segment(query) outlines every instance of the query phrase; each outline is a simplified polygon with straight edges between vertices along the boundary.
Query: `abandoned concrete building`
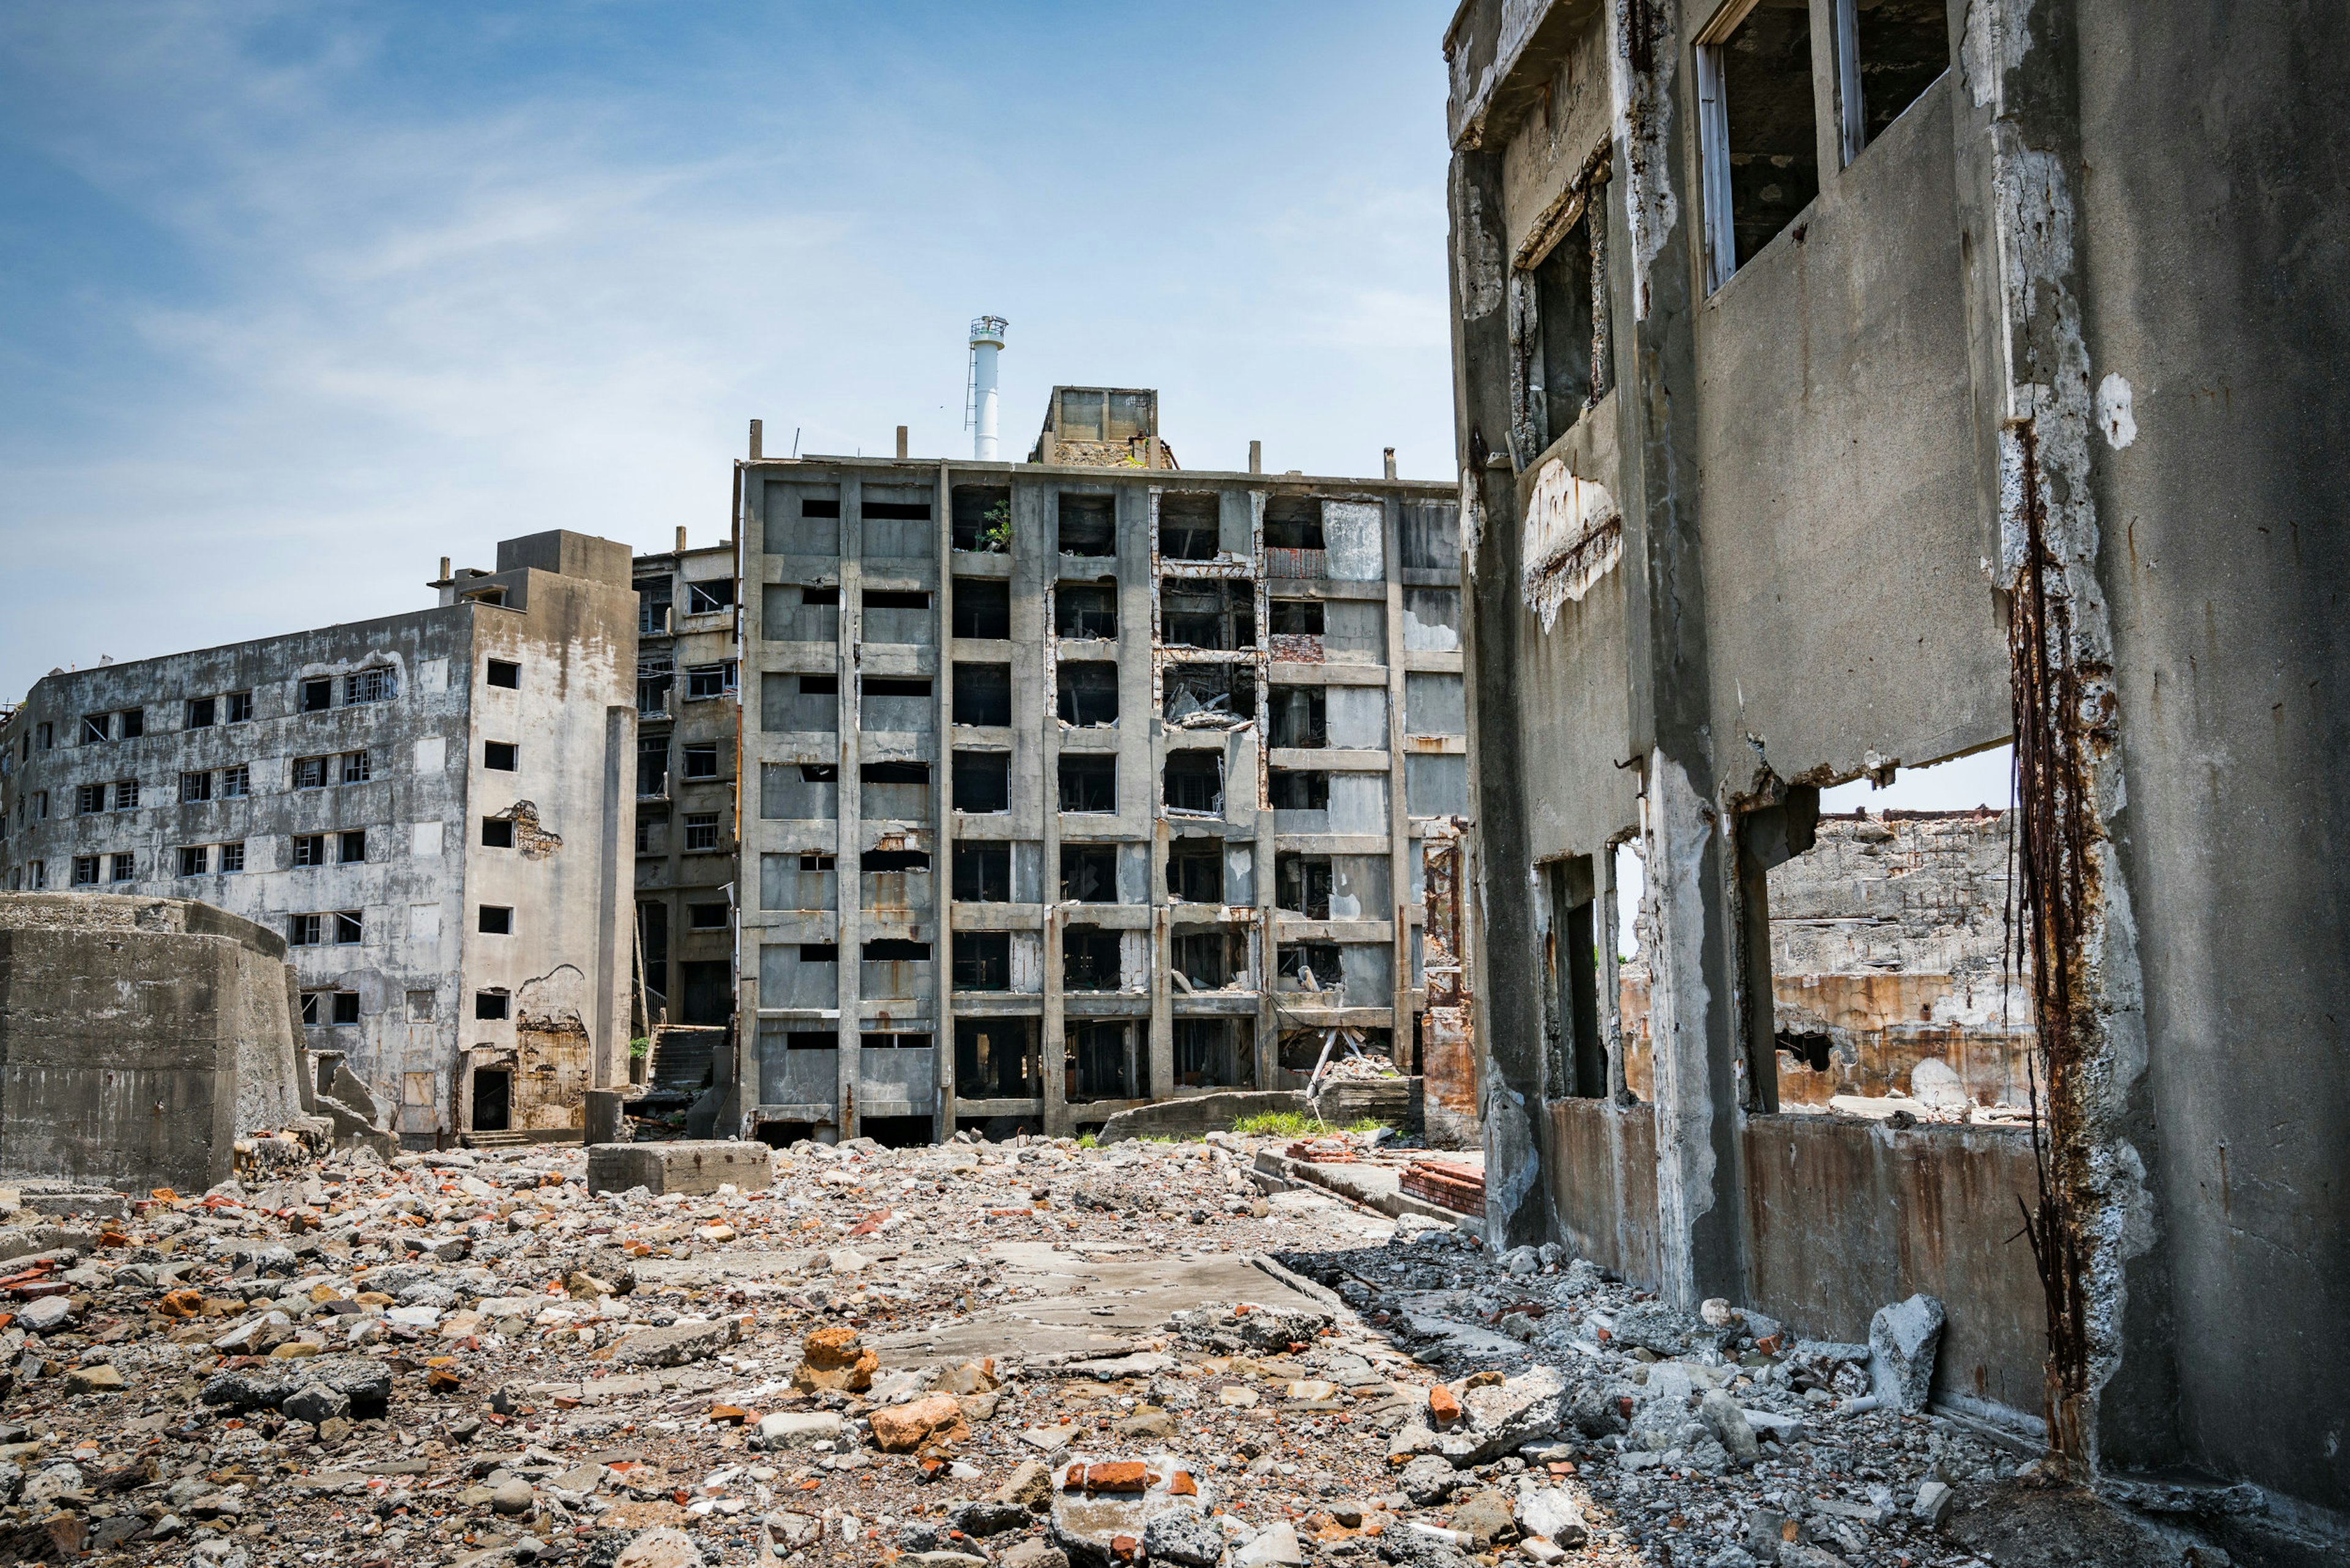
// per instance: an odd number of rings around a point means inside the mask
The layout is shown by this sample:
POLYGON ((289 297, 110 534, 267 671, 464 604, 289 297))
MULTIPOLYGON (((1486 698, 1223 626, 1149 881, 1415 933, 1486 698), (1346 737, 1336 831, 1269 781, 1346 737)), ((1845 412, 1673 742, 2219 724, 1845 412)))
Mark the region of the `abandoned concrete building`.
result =
POLYGON ((1467 796, 1455 500, 1449 483, 1179 471, 1151 390, 1061 387, 1029 463, 757 456, 739 467, 745 695, 741 1050, 733 1117, 753 1135, 928 1141, 963 1127, 1069 1132, 1157 1097, 1303 1084, 1334 1035, 1406 1064, 1439 1033, 1459 1074, 1429 1071, 1469 1119, 1476 1106, 1458 953, 1467 796))
POLYGON ((584 1089, 626 1078, 629 796, 637 618, 626 545, 553 531, 500 543, 495 571, 442 569, 436 607, 215 649, 49 674, 0 729, 0 857, 10 890, 132 894, 199 900, 283 935, 300 980, 299 1012, 311 1054, 339 1056, 380 1106, 398 1106, 397 1132, 411 1148, 462 1134, 555 1135, 578 1127, 584 1089))
POLYGON ((690 548, 681 526, 674 552, 636 556, 633 579, 639 608, 635 789, 636 1033, 655 1041, 666 1056, 691 1059, 664 1061, 662 1077, 700 1077, 734 1015, 734 911, 737 889, 735 761, 739 741, 736 565, 733 540, 690 548))
MULTIPOLYGON (((1562 1239, 1685 1309, 1724 1296, 1831 1340, 1860 1338, 1876 1307, 1924 1291, 1949 1307, 1935 1396, 1943 1409, 2045 1438, 2110 1487, 2243 1485, 2278 1514, 2340 1523, 2350 1501, 2350 1376, 2329 1346, 2350 1305, 2341 920, 2345 535, 2332 516, 2350 458, 2339 437, 2348 12, 2107 0, 1464 0, 1448 28, 1451 259, 1481 919, 1471 943, 1484 1061, 1489 1223, 1509 1242, 1562 1239), (1838 1061, 1833 1007, 1804 1024, 1802 976, 1865 971, 1855 932, 1812 928, 1860 825, 1818 820, 1819 789, 2006 744, 2014 749, 2012 942, 1995 971, 1981 919, 1954 934, 1943 1020, 1978 1034, 1991 1060, 1946 1065, 1982 1109, 2023 1105, 2014 1125, 1796 1111, 1918 1088, 1896 1033, 1838 1061), (1600 984, 1627 845, 1638 848, 1650 1062, 1633 1083, 1624 986, 1600 984)), ((1975 861, 2004 853, 2008 818, 1872 826, 1975 861)), ((1936 998, 1846 996, 1887 1017, 1936 998)))

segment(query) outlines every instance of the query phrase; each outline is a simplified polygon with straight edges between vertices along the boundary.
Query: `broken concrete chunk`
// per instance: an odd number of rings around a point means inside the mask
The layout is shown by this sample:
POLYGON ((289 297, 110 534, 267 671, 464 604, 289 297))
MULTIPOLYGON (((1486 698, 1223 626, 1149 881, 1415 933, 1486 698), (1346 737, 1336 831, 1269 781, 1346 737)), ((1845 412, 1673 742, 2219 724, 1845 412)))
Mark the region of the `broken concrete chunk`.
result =
POLYGON ((1482 1463, 1537 1439, 1549 1437, 1559 1429, 1565 1418, 1566 1397, 1563 1378, 1555 1368, 1539 1366, 1497 1384, 1467 1388, 1461 1397, 1467 1417, 1463 1426, 1440 1438, 1439 1451, 1457 1466, 1482 1463))
POLYGON ((761 1445, 769 1449, 786 1448, 803 1443, 831 1440, 839 1435, 844 1426, 844 1418, 837 1412, 777 1412, 763 1417, 756 1427, 761 1445))
POLYGON ((1742 1466, 1752 1464, 1759 1456, 1759 1443, 1755 1432, 1733 1397, 1721 1389, 1708 1390, 1700 1403, 1700 1419, 1733 1461, 1742 1466))
POLYGON ((1544 1538, 1559 1547, 1578 1547, 1588 1540, 1587 1527, 1575 1501, 1563 1487, 1535 1487, 1522 1480, 1515 1506, 1515 1517, 1520 1532, 1525 1536, 1544 1538))
POLYGON ((1919 1293, 1899 1303, 1880 1309, 1871 1320, 1867 1367, 1874 1394, 1888 1407, 1912 1412, 1922 1411, 1928 1404, 1934 1368, 1945 1320, 1944 1307, 1937 1298, 1919 1293))
POLYGON ((681 1324, 670 1327, 639 1331, 623 1337, 613 1348, 611 1359, 616 1366, 671 1367, 709 1357, 740 1341, 740 1323, 732 1317, 702 1324, 681 1324))
POLYGON ((388 1365, 359 1355, 332 1355, 218 1374, 205 1383, 201 1396, 205 1403, 243 1410, 280 1407, 284 1401, 307 1386, 316 1385, 344 1396, 356 1410, 379 1415, 391 1396, 392 1377, 388 1365))
POLYGON ((587 1186, 592 1193, 624 1192, 639 1187, 653 1194, 710 1195, 729 1183, 741 1192, 766 1190, 773 1183, 773 1152, 764 1143, 730 1140, 707 1140, 596 1145, 588 1149, 587 1186))
POLYGON ((857 1331, 843 1324, 811 1331, 803 1340, 801 1366, 794 1373, 794 1386, 803 1391, 865 1392, 870 1389, 879 1365, 877 1352, 863 1346, 857 1331))

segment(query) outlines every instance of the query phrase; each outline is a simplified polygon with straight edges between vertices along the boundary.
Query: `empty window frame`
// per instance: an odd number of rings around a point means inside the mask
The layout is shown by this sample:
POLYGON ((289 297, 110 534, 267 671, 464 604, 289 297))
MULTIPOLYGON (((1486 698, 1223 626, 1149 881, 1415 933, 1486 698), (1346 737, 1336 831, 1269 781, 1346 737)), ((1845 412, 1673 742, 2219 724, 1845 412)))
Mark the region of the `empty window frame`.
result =
POLYGON ((1158 542, 1162 559, 1185 560, 1213 560, 1220 552, 1220 498, 1215 493, 1168 492, 1159 496, 1158 542))
POLYGON ((1325 616, 1323 600, 1317 599, 1276 598, 1269 599, 1267 607, 1271 631, 1274 636, 1307 636, 1318 638, 1324 634, 1325 616))
POLYGON ((1118 666, 1108 660, 1063 660, 1056 665, 1058 715, 1063 722, 1080 727, 1115 725, 1118 717, 1118 666))
POLYGON ((952 722, 959 724, 1004 728, 1012 723, 1011 666, 1007 663, 955 662, 953 669, 952 722))
POLYGON ((223 874, 242 873, 245 868, 245 845, 240 841, 224 844, 219 846, 218 871, 223 874))
POLYGON ((1242 932, 1220 927, 1171 937, 1169 945, 1170 979, 1178 980, 1177 990, 1192 992, 1220 990, 1248 973, 1247 937, 1242 932))
POLYGON ((1008 992, 1010 988, 1010 937, 1008 932, 957 931, 951 936, 952 989, 964 992, 1008 992))
POLYGON ((236 764, 219 770, 217 794, 222 798, 238 798, 249 796, 251 793, 250 770, 249 764, 236 764))
POLYGON ((83 715, 79 735, 79 744, 104 743, 111 738, 113 716, 110 712, 83 715))
POLYGON ((1114 754, 1064 753, 1058 760, 1058 808, 1063 812, 1104 813, 1116 811, 1117 759, 1114 754))
POLYGON ((1187 902, 1222 904, 1225 897, 1225 846, 1222 839, 1178 839, 1170 841, 1166 862, 1167 890, 1171 898, 1187 902))
POLYGON ((181 773, 179 797, 182 804, 205 802, 212 798, 213 775, 209 770, 181 773))
POLYGON ((1271 747, 1288 749, 1317 749, 1328 746, 1327 700, 1326 690, 1318 686, 1274 686, 1267 689, 1271 747))
POLYGON ((337 992, 328 993, 330 1004, 328 1019, 331 1026, 351 1026, 360 1023, 360 998, 356 992, 337 992))
POLYGON ((1313 919, 1330 919, 1333 872, 1330 857, 1283 853, 1276 857, 1275 908, 1313 919))
POLYGON ((254 717, 253 698, 250 691, 225 693, 221 700, 225 708, 224 722, 230 723, 248 722, 254 717))
POLYGON ((1323 551, 1326 545, 1321 500, 1317 497, 1277 494, 1266 499, 1262 536, 1266 549, 1323 551))
POLYGON ((1222 813, 1223 803, 1223 754, 1221 750, 1184 749, 1167 752, 1163 774, 1163 803, 1170 810, 1212 815, 1222 813))
POLYGON ((511 848, 515 846, 515 822, 509 817, 488 817, 483 819, 481 826, 481 843, 484 847, 511 848))
POLYGON ((306 713, 328 711, 333 705, 334 682, 331 678, 306 680, 300 685, 300 711, 306 713))
POLYGON ((693 701, 723 698, 733 694, 738 689, 738 663, 733 659, 722 662, 688 666, 685 671, 687 680, 686 696, 693 701))
POLYGON ((735 585, 732 578, 689 582, 687 587, 687 614, 691 615, 713 614, 732 609, 735 602, 735 585))
POLYGON ((1109 640, 1118 638, 1118 597, 1115 581, 1099 584, 1063 583, 1055 587, 1055 635, 1065 639, 1109 640))
POLYGON ((519 690, 521 668, 518 662, 495 659, 486 660, 485 678, 489 687, 511 690, 519 690))
POLYGON ((1232 651, 1255 646, 1254 586, 1245 580, 1163 578, 1160 592, 1160 639, 1163 645, 1232 651))
POLYGON ((1058 550, 1063 555, 1091 557, 1107 557, 1116 555, 1116 512, 1114 495, 1061 493, 1057 498, 1056 538, 1058 550))
POLYGON ((998 554, 1008 553, 1012 535, 1011 499, 1008 487, 962 485, 954 487, 951 493, 951 546, 958 550, 998 554))
POLYGON ((474 992, 473 1017, 476 1021, 502 1021, 509 1018, 511 997, 504 990, 484 990, 474 992))
POLYGON ((398 694, 397 672, 390 666, 377 666, 353 672, 344 678, 344 701, 346 705, 362 705, 392 700, 398 694))
POLYGON ((955 811, 970 813, 1003 813, 1009 810, 1011 768, 1010 753, 958 750, 952 753, 951 806, 955 811))
POLYGON ((1138 1025, 1125 1021, 1069 1023, 1066 1031, 1065 1099, 1074 1104, 1140 1097, 1143 1063, 1139 1058, 1138 1025))
POLYGON ((1842 162, 1849 164, 1939 78, 1950 65, 1949 14, 1944 0, 1834 0, 1837 52, 1837 100, 1842 162))
POLYGON ((327 836, 320 834, 294 836, 290 840, 292 863, 296 867, 306 867, 328 865, 327 836))
MULTIPOLYGON (((1599 394, 1595 368, 1603 358, 1594 323, 1606 319, 1600 294, 1606 273, 1588 210, 1532 265, 1512 271, 1509 326, 1512 355, 1513 438, 1523 466, 1574 426, 1599 394)), ((1458 566, 1455 558, 1430 565, 1458 566)))
POLYGON ((1274 810, 1326 811, 1328 807, 1330 776, 1327 772, 1275 768, 1269 771, 1269 798, 1274 810))
POLYGON ((484 906, 480 907, 477 912, 477 929, 484 934, 510 935, 513 931, 513 910, 510 907, 484 906))
POLYGON ((1010 844, 1001 841, 957 842, 951 850, 952 897, 957 902, 1005 903, 1012 901, 1010 844))
POLYGON ((687 813, 684 817, 684 850, 689 853, 716 852, 720 847, 719 815, 715 813, 687 813))
POLYGON ((210 872, 211 852, 209 846, 181 846, 178 851, 178 874, 182 877, 204 876, 210 872))
POLYGON ((1066 844, 1060 847, 1060 900, 1066 902, 1109 904, 1118 902, 1118 846, 1113 844, 1066 844))
POLYGON ((1175 1083, 1183 1087, 1248 1088, 1255 1084, 1253 1022, 1228 1018, 1176 1018, 1171 1021, 1175 1083))
POLYGON ((951 633, 954 637, 999 640, 1011 638, 1010 585, 1003 579, 977 577, 956 577, 952 586, 951 633))
POLYGON ((1695 56, 1700 119, 1699 131, 1708 288, 1718 288, 1789 224, 1817 196, 1819 180, 1809 8, 1804 5, 1771 3, 1731 7, 1700 38, 1695 56))
POLYGON ((643 636, 667 635, 670 631, 670 613, 673 601, 673 590, 671 578, 660 578, 638 580, 634 586, 639 600, 639 633, 643 636))
POLYGON ((696 903, 688 906, 688 929, 698 930, 723 930, 729 927, 729 906, 722 902, 712 903, 696 903))
POLYGON ((670 735, 666 730, 659 732, 639 734, 637 756, 637 794, 639 799, 655 799, 666 796, 668 790, 670 735))
POLYGON ((1277 971, 1284 984, 1279 989, 1343 992, 1344 980, 1338 944, 1325 942, 1284 943, 1279 947, 1277 971))
POLYGON ((1120 931, 1088 926, 1070 925, 1064 931, 1063 984, 1066 990, 1082 992, 1115 992, 1120 988, 1122 943, 1120 931))
POLYGON ((192 730, 212 727, 217 722, 218 699, 209 698, 189 700, 186 704, 185 728, 192 730))
POLYGON ((1162 669, 1162 717, 1191 727, 1229 727, 1232 721, 1253 718, 1257 708, 1256 671, 1248 664, 1223 661, 1209 662, 1169 661, 1162 669))
POLYGON ((683 776, 689 780, 706 780, 718 778, 720 774, 720 746, 717 742, 687 743, 682 749, 683 776))
POLYGON ((1003 1019, 957 1020, 955 1025, 955 1092, 962 1099, 1035 1098, 1042 1096, 1041 1054, 1037 1044, 1035 1020, 1003 1019))
POLYGON ((336 860, 338 864, 363 864, 367 858, 367 836, 364 830, 348 830, 336 836, 336 860))
POLYGON ((640 653, 637 669, 636 690, 636 707, 641 719, 657 719, 670 716, 671 697, 675 682, 673 661, 668 652, 640 653))
POLYGON ((492 741, 485 741, 484 744, 484 767, 491 771, 515 772, 518 766, 518 751, 515 743, 492 741))

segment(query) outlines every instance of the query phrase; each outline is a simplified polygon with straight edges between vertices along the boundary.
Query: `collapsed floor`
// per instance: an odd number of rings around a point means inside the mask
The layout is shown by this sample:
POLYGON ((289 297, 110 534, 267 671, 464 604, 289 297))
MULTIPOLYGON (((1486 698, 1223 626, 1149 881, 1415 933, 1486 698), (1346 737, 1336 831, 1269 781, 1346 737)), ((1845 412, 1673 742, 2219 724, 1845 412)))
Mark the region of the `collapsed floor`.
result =
POLYGON ((1868 1386, 1868 1347, 1791 1343, 1776 1324, 1721 1309, 1681 1319, 1550 1248, 1490 1258, 1465 1234, 1414 1214, 1394 1221, 1320 1191, 1253 1175, 1263 1142, 1215 1134, 1203 1143, 798 1147, 773 1156, 773 1188, 696 1197, 589 1194, 578 1151, 346 1158, 192 1198, 22 1190, 1 1238, 17 1311, 6 1326, 0 1560, 389 1564, 877 1563, 1052 1564, 1541 1562, 1923 1565, 2077 1560, 2179 1563, 2185 1537, 2096 1507, 2019 1455, 1868 1386))

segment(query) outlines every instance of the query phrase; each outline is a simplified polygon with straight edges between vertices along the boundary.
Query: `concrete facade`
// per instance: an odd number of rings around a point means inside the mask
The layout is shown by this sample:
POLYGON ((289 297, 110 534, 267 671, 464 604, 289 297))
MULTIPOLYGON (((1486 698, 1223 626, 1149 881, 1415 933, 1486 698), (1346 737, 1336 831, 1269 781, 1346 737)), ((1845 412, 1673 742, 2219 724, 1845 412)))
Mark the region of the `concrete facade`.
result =
POLYGON ((1873 1306, 1930 1289, 1951 1314, 1938 1396, 2012 1421, 2095 1471, 2253 1481, 2278 1509, 2338 1523, 2350 1496, 2345 1372, 2326 1344, 2350 1303, 2340 859, 2322 851, 2350 821, 2342 775, 2345 545, 2330 517, 2350 462, 2335 435, 2346 312, 2328 259, 2345 251, 2343 81, 2350 20, 2338 7, 2019 0, 1849 5, 1467 0, 1449 27, 1452 301, 1476 786, 1490 1223, 1512 1242, 1564 1235, 1685 1308, 1723 1294, 1830 1337, 1856 1338, 1873 1306), (1773 1058, 1773 869, 1814 850, 1818 788, 2007 742, 2017 753, 2015 984, 2029 987, 2044 1136, 1783 1115, 1773 1058), (1627 1093, 1614 994, 1578 959, 1609 950, 1618 846, 1638 846, 1652 972, 1653 1096, 1627 1093), (1492 984, 1536 965, 1547 988, 1492 984))
POLYGON ((635 557, 633 582, 639 603, 635 798, 636 969, 640 984, 632 1004, 639 1035, 664 1024, 721 1028, 732 1023, 736 994, 737 815, 740 729, 737 562, 733 541, 689 548, 681 528, 676 551, 635 557))
POLYGON ((1070 1131, 1157 1098, 1302 1084, 1334 1028, 1409 1063, 1423 1013, 1440 1004, 1465 1073, 1469 1061, 1458 927, 1467 801, 1455 495, 1449 484, 1176 471, 1153 393, 1061 387, 1029 464, 813 457, 740 465, 744 695, 741 1069, 731 1124, 753 1135, 939 1138, 962 1127, 1070 1131), (1423 929, 1429 864, 1445 895, 1435 941, 1423 929))
POLYGON ((435 581, 439 605, 405 615, 43 678, 0 732, 0 803, 9 825, 0 853, 10 889, 127 893, 199 899, 278 932, 288 943, 310 1050, 337 1053, 413 1147, 481 1129, 555 1133, 577 1126, 584 1089, 626 1076, 629 799, 637 613, 626 546, 557 531, 500 543, 495 571, 464 570, 435 581))

